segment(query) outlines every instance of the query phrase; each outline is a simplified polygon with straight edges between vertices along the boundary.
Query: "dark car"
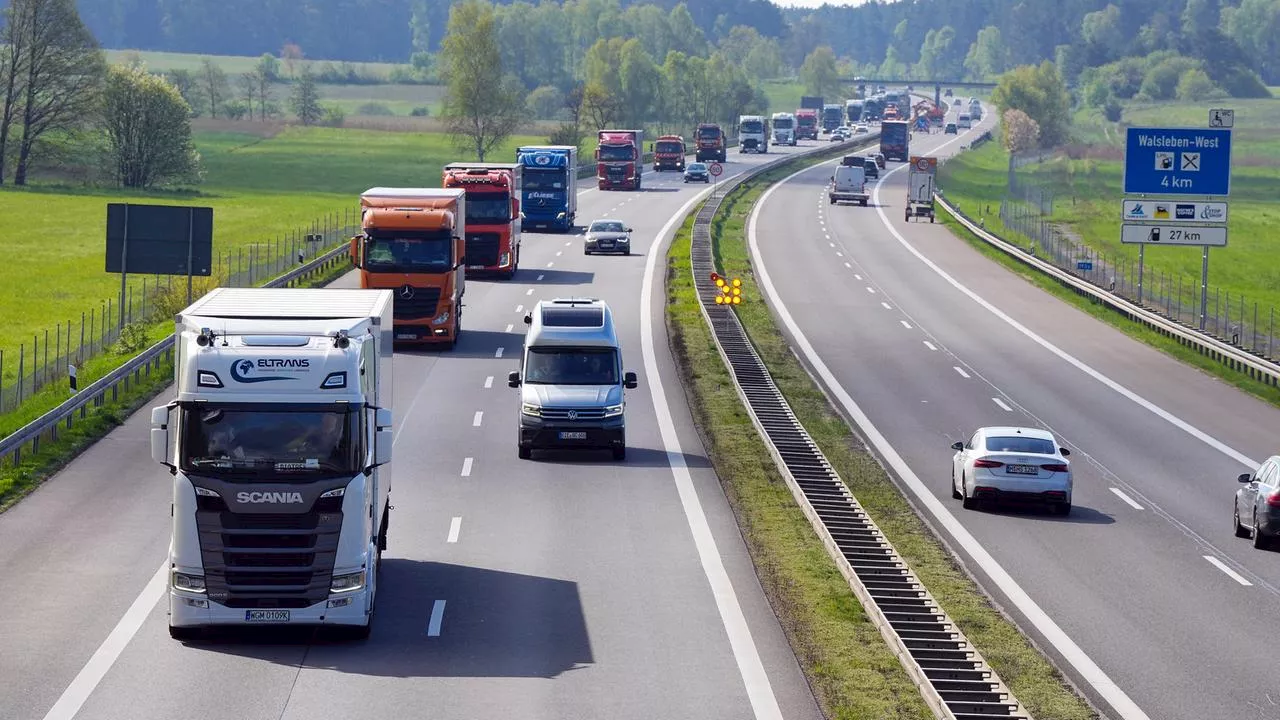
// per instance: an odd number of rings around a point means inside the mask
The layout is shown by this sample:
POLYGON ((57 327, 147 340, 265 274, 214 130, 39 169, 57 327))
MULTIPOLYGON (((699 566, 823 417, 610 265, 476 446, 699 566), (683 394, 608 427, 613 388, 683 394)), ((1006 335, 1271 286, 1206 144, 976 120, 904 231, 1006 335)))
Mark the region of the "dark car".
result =
POLYGON ((879 175, 879 170, 874 154, 867 155, 867 161, 863 166, 865 177, 868 179, 878 179, 879 175))
POLYGON ((584 254, 589 255, 596 252, 617 252, 630 256, 630 235, 632 229, 619 220, 609 219, 600 219, 592 222, 588 228, 584 240, 584 254))
POLYGON ((1234 506, 1234 530, 1237 537, 1252 538, 1254 548, 1265 549, 1280 531, 1280 456, 1271 456, 1255 472, 1238 475, 1238 482, 1243 485, 1236 492, 1234 506))
POLYGON ((880 169, 884 169, 886 165, 886 158, 882 153, 876 152, 874 155, 875 163, 880 169))
POLYGON ((696 162, 688 165, 685 170, 682 180, 686 183, 693 181, 700 181, 705 183, 709 183, 711 178, 709 171, 709 166, 704 163, 696 162))
POLYGON ((958 129, 956 123, 947 123, 944 130, 944 134, 958 134, 958 129))

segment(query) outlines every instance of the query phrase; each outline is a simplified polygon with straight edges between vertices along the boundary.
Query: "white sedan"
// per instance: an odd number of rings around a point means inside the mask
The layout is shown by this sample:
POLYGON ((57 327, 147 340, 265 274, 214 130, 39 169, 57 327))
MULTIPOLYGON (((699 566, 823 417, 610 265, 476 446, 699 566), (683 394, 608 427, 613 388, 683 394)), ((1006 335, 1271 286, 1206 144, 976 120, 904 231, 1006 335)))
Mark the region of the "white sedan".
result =
POLYGON ((973 509, 980 500, 1006 500, 1039 502, 1051 506, 1059 516, 1069 514, 1072 501, 1072 473, 1066 458, 1071 452, 1059 446, 1054 436, 1045 430, 1020 427, 984 427, 978 429, 968 441, 953 443, 952 497, 962 500, 965 509, 973 509))

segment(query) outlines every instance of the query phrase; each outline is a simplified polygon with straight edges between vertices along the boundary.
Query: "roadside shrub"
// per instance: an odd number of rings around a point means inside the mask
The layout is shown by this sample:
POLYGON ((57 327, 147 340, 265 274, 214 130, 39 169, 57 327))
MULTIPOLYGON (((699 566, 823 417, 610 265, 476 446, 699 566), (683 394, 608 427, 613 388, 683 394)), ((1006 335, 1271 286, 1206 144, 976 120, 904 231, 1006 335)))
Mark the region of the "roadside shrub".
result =
POLYGON ((411 109, 410 115, 414 117, 430 117, 430 109, 425 106, 418 106, 411 109))
POLYGON ((369 116, 393 116, 395 113, 391 108, 384 104, 376 102, 370 102, 359 105, 355 114, 369 116))
POLYGON ((326 105, 323 110, 323 114, 319 122, 320 125, 328 127, 342 127, 345 121, 345 113, 340 106, 333 105, 326 105))

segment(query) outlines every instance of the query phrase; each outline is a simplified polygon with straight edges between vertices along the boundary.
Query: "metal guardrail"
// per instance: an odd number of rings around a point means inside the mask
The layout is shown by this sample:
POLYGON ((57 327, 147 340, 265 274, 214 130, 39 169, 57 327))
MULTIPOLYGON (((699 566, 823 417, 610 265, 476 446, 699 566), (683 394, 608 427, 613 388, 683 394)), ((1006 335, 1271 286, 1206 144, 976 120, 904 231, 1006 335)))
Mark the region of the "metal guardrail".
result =
MULTIPOLYGON (((84 388, 75 395, 0 441, 0 461, 9 458, 15 466, 20 463, 23 449, 29 445, 33 454, 38 452, 42 440, 56 441, 60 426, 70 429, 77 413, 84 419, 90 405, 101 406, 106 402, 106 395, 110 392, 112 401, 117 400, 122 386, 127 392, 131 383, 150 376, 152 370, 161 368, 166 360, 171 362, 174 338, 170 335, 142 352, 115 370, 84 388)), ((318 256, 312 260, 264 284, 263 287, 285 287, 318 271, 328 271, 348 251, 345 243, 318 256)))
POLYGON ((935 200, 947 212, 976 236, 1022 262, 1048 275, 1078 293, 1108 305, 1133 320, 1252 378, 1272 386, 1280 386, 1280 365, 1263 359, 1199 331, 1180 324, 1078 277, 1046 261, 1027 253, 1023 248, 991 233, 949 203, 941 193, 936 193, 935 200))
MULTIPOLYGON (((1031 716, 927 590, 859 504, 797 418, 770 375, 731 306, 714 302, 721 292, 709 275, 716 270, 710 228, 723 200, 724 194, 703 204, 692 228, 691 265, 703 317, 713 334, 720 356, 734 377, 735 388, 794 497, 853 592, 918 689, 934 716, 943 720, 976 720, 987 718, 1030 720, 1031 716)), ((750 177, 775 165, 770 163, 726 184, 725 194, 750 177)))

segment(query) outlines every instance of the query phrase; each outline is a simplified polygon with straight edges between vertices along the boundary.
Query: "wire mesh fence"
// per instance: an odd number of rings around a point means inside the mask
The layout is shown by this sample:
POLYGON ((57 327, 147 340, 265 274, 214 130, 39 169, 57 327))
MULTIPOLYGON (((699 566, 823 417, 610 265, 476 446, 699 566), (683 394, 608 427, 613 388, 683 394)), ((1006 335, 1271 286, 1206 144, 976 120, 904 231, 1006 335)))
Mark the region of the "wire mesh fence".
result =
POLYGON ((140 351, 150 343, 147 334, 150 324, 172 317, 194 299, 216 287, 253 287, 308 262, 358 231, 359 212, 351 208, 323 215, 304 227, 231 251, 215 254, 212 276, 192 278, 190 299, 186 276, 144 276, 128 284, 123 301, 113 297, 82 311, 79 318, 71 318, 32 336, 29 342, 20 342, 16 348, 0 349, 0 414, 12 412, 50 384, 69 381, 81 366, 109 350, 140 351))

